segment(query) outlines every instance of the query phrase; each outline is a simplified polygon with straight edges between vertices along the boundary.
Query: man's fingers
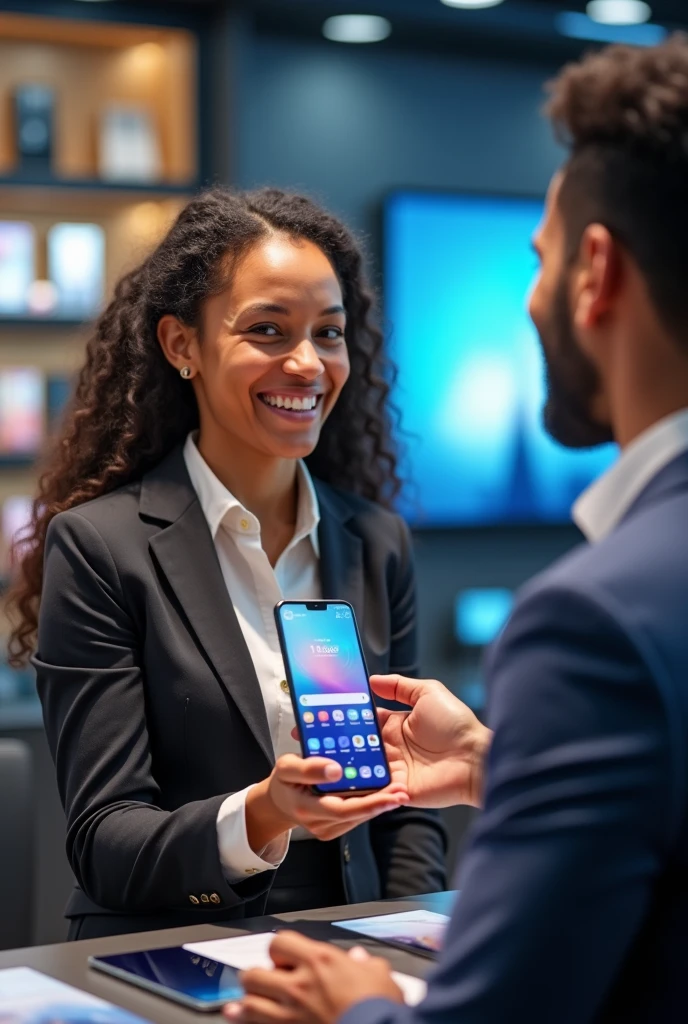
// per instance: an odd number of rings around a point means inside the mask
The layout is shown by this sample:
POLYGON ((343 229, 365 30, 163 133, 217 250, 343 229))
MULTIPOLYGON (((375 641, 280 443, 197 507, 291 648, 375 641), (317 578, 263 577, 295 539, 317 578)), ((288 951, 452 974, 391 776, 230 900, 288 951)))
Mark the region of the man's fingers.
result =
POLYGON ((378 721, 381 731, 391 716, 407 714, 407 712, 395 712, 386 708, 378 707, 377 712, 378 721))
POLYGON ((275 767, 275 773, 279 781, 287 784, 309 786, 338 781, 342 775, 342 768, 338 763, 326 758, 315 757, 311 758, 301 758, 294 754, 286 754, 279 758, 275 767))
POLYGON ((317 954, 327 947, 326 943, 316 941, 293 931, 286 930, 278 932, 269 949, 271 958, 277 967, 286 968, 294 968, 303 963, 310 963, 317 954))
POLYGON ((233 1019, 245 1024, 294 1024, 303 1019, 298 1009, 281 1004, 265 997, 251 994, 245 996, 242 1002, 241 1014, 233 1019))
POLYGON ((413 707, 420 698, 422 692, 430 687, 438 686, 435 680, 422 680, 412 679, 394 674, 385 676, 377 675, 371 676, 370 681, 371 687, 374 693, 383 699, 394 701, 413 707))

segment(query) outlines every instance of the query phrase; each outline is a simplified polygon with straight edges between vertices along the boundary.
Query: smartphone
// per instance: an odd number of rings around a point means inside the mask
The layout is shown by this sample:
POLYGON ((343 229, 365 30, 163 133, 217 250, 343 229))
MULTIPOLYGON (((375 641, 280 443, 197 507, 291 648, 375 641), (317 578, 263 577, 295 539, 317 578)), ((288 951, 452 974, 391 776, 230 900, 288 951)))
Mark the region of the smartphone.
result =
POLYGON ((224 1004, 241 998, 243 994, 236 969, 204 956, 200 956, 182 947, 172 947, 108 956, 92 956, 87 959, 91 967, 159 995, 197 1010, 212 1011, 220 1009, 224 1004))
POLYGON ((350 794, 377 790, 386 787, 391 780, 353 607, 345 601, 326 600, 322 601, 282 601, 275 607, 275 618, 303 755, 327 757, 340 763, 344 773, 339 781, 312 787, 317 794, 333 793, 350 794))

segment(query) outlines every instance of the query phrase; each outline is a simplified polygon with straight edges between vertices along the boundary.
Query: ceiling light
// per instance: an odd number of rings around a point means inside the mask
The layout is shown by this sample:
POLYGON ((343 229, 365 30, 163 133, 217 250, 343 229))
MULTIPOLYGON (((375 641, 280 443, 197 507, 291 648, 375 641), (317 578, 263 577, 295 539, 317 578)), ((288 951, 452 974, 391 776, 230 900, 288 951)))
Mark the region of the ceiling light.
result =
POLYGON ((392 27, 389 21, 385 18, 373 15, 341 15, 328 18, 323 24, 322 31, 325 38, 336 42, 361 44, 378 42, 387 38, 391 33, 392 27))
POLYGON ((641 24, 650 20, 652 12, 650 6, 643 0, 590 0, 586 7, 587 15, 593 20, 603 24, 614 25, 626 25, 641 24))
POLYGON ((442 3, 450 7, 462 9, 482 9, 497 6, 505 0, 441 0, 442 3))
POLYGON ((607 43, 622 43, 641 46, 652 46, 660 43, 667 37, 667 31, 662 26, 652 23, 624 25, 607 24, 596 21, 584 14, 576 12, 562 12, 556 16, 555 22, 558 33, 572 38, 607 43))

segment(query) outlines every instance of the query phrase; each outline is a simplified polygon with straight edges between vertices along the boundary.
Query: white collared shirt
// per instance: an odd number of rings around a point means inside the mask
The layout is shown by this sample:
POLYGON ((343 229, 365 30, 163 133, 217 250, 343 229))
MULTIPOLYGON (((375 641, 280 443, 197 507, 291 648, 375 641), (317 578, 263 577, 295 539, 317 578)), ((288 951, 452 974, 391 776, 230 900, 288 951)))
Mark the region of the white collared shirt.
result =
POLYGON ((610 534, 653 478, 672 461, 688 449, 688 408, 664 418, 645 431, 624 449, 616 464, 594 483, 579 497, 572 510, 574 521, 590 542, 600 541, 610 534))
MULTIPOLYGON (((261 544, 260 522, 228 490, 215 475, 199 453, 193 435, 188 436, 184 449, 186 467, 210 529, 223 575, 243 635, 253 662, 264 701, 275 757, 291 752, 300 754, 300 745, 290 736, 295 723, 290 696, 286 691, 285 672, 274 619, 274 606, 285 597, 318 601, 322 596, 319 569, 318 525, 320 518, 317 496, 307 469, 301 461, 298 465, 298 495, 297 518, 294 536, 273 569, 261 544)), ((220 857, 226 877, 232 883, 261 871, 274 870, 286 856, 290 834, 279 837, 256 855, 250 847, 246 834, 245 807, 248 788, 225 799, 218 813, 217 828, 220 857)))

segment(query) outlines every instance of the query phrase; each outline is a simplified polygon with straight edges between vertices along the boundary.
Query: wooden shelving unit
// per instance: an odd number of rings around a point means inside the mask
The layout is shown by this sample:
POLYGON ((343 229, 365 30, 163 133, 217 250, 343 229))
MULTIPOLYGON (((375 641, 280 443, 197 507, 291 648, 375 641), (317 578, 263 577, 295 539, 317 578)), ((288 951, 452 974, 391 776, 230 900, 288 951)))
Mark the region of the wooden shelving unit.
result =
MULTIPOLYGON (((106 289, 109 294, 120 274, 136 264, 162 235, 186 201, 197 190, 200 177, 198 109, 198 38, 187 29, 46 17, 0 12, 0 220, 30 220, 37 238, 37 278, 46 277, 44 236, 51 226, 60 221, 97 223, 104 228, 106 240, 106 289), (147 110, 156 126, 162 161, 161 179, 154 184, 115 184, 98 178, 98 132, 103 109, 110 104, 132 104, 147 110), (21 168, 17 156, 11 97, 18 84, 49 85, 55 92, 53 163, 47 174, 21 168)), ((0 317, 0 367, 33 366, 52 376, 72 376, 81 363, 90 325, 47 317, 0 317)), ((32 494, 35 488, 34 466, 15 464, 0 461, 0 504, 13 495, 32 494)), ((0 618, 0 637, 5 628, 0 618)))

